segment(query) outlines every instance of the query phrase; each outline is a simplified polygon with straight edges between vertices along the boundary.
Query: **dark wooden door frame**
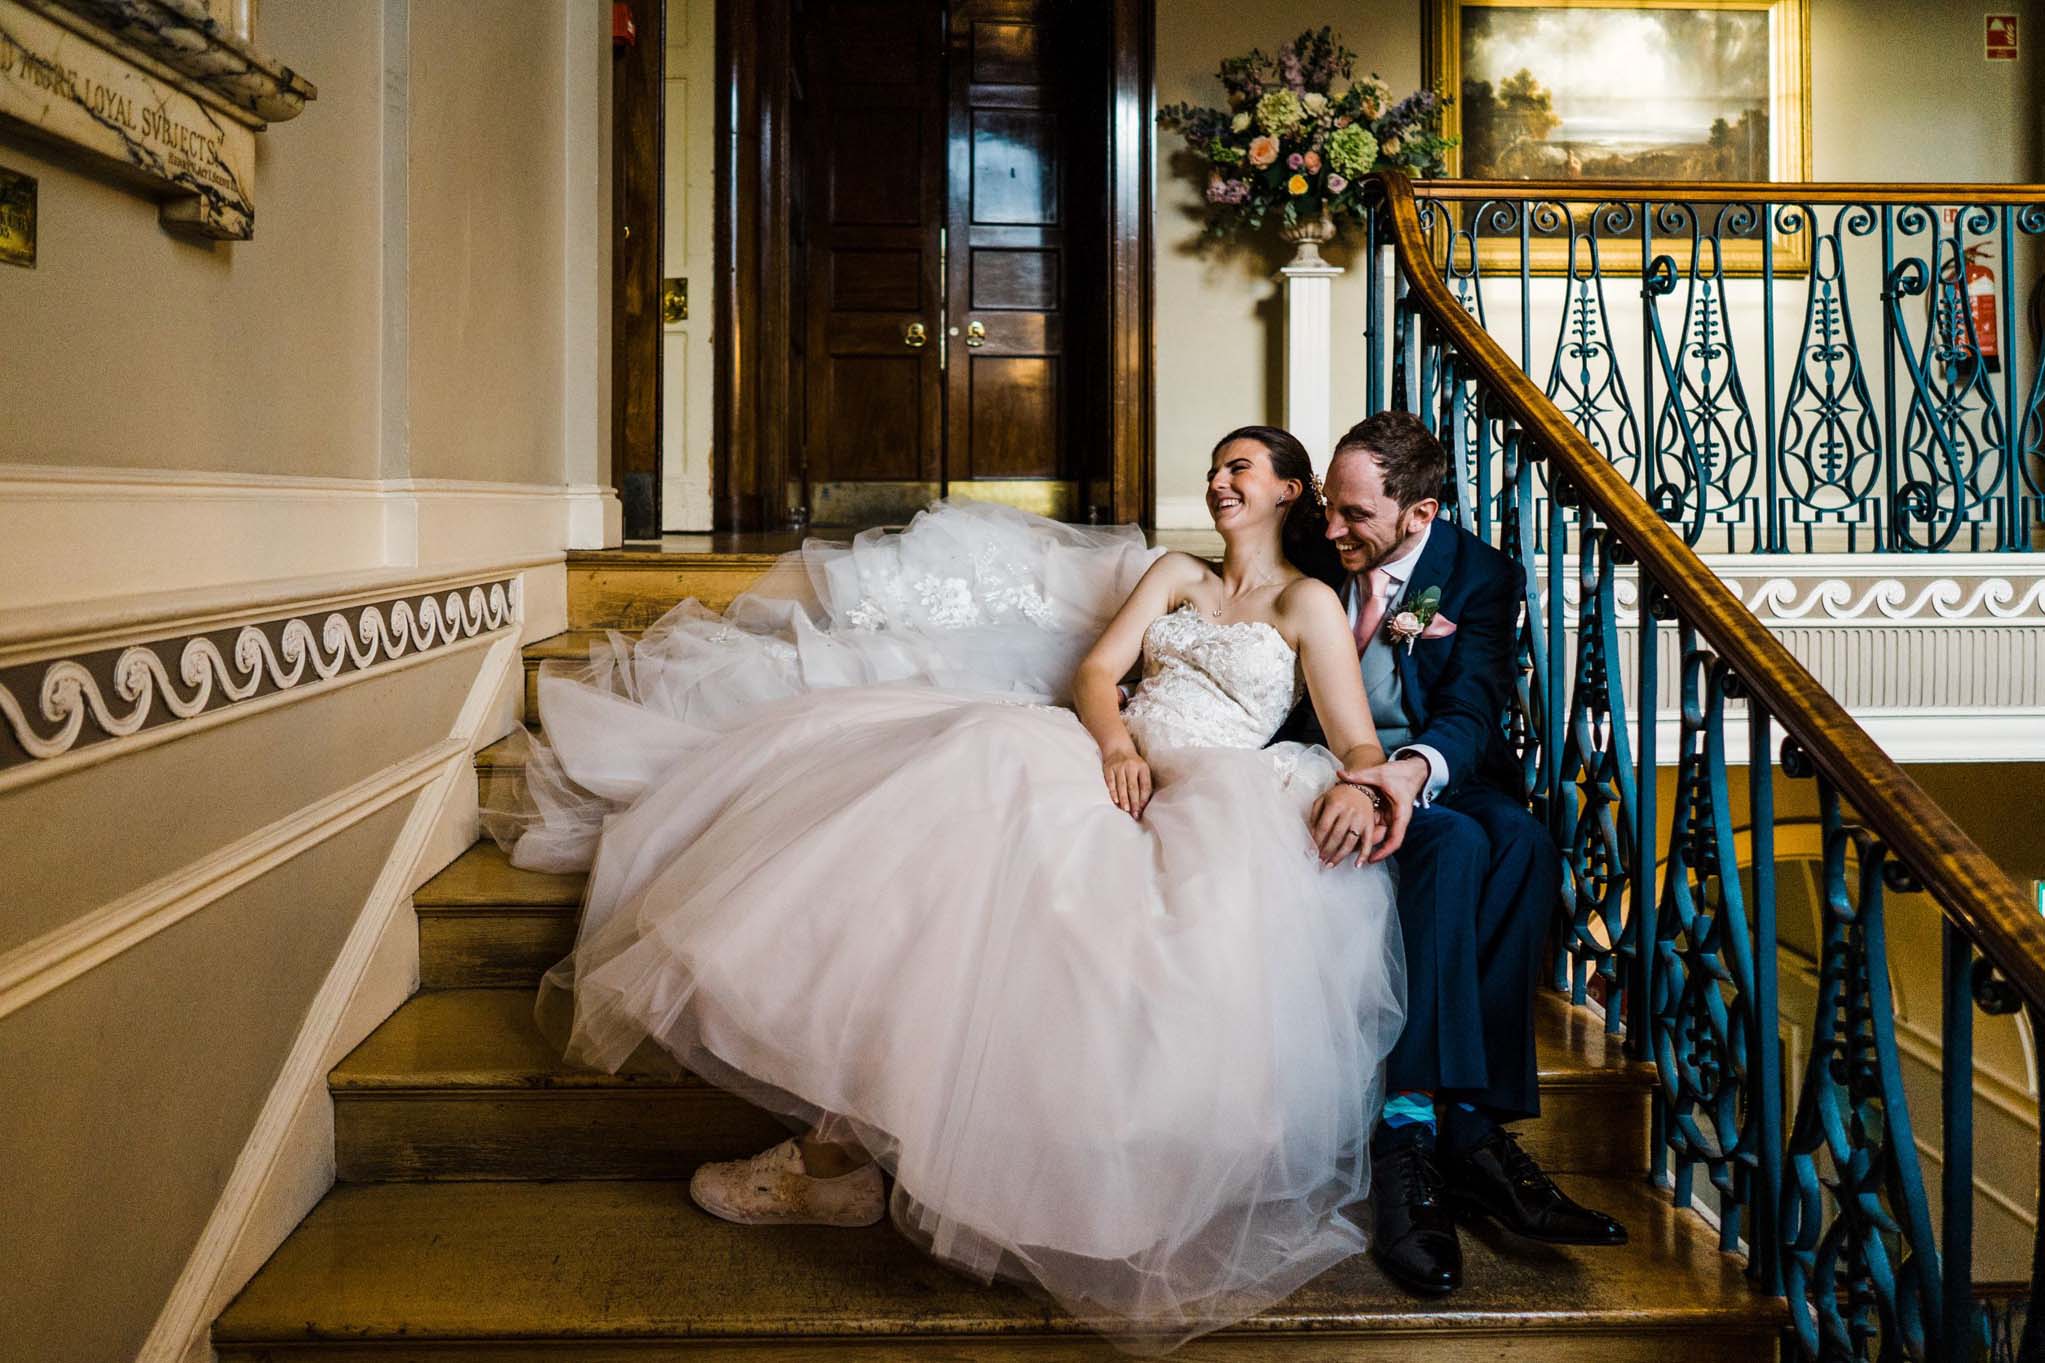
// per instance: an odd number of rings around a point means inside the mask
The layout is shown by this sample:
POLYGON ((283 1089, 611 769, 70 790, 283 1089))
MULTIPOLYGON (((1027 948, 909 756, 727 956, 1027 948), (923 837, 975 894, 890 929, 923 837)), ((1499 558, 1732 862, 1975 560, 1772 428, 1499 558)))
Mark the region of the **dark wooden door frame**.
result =
POLYGON ((716 0, 714 390, 712 493, 714 524, 718 531, 782 530, 789 526, 796 393, 791 381, 793 256, 787 225, 794 210, 792 113, 793 21, 791 0, 716 0))
MULTIPOLYGON (((715 401, 712 497, 718 531, 785 530, 799 499, 797 452, 799 392, 792 369, 794 256, 789 226, 794 208, 792 112, 794 97, 793 0, 718 0, 716 44, 715 401)), ((1090 470, 1083 501, 1092 520, 1152 523, 1153 391, 1151 192, 1154 0, 1106 0, 1112 9, 1111 180, 1109 191, 1109 394, 1105 460, 1090 470)), ((647 372, 631 372, 643 359, 619 345, 625 388, 659 387, 658 357, 647 372)), ((658 202, 648 231, 658 238, 658 202)))
POLYGON ((614 45, 612 105, 612 397, 611 412, 612 472, 623 506, 624 535, 628 540, 660 537, 662 383, 660 294, 662 289, 665 0, 627 0, 637 31, 636 42, 614 45))

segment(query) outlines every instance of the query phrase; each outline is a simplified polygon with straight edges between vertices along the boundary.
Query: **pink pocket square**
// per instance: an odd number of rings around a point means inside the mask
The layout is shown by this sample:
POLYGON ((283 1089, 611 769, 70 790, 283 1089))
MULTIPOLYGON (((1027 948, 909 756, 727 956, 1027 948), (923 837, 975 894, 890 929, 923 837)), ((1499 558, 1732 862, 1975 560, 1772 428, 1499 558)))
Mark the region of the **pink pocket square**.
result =
POLYGON ((1456 622, 1437 612, 1428 622, 1418 637, 1422 640, 1443 638, 1453 635, 1457 629, 1456 622))

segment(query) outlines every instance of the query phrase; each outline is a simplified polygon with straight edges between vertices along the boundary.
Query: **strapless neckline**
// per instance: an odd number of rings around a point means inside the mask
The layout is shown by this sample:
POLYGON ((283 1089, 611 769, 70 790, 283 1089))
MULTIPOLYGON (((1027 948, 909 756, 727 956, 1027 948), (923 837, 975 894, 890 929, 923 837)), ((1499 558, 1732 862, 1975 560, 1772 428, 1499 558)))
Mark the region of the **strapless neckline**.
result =
POLYGON ((1224 632, 1237 629, 1262 629, 1270 635, 1288 652, 1297 656, 1297 651, 1284 637, 1274 624, 1260 619, 1251 619, 1222 622, 1213 619, 1193 603, 1189 602, 1155 619, 1149 628, 1153 629, 1159 624, 1175 616, 1190 612, 1194 618, 1211 629, 1224 632))

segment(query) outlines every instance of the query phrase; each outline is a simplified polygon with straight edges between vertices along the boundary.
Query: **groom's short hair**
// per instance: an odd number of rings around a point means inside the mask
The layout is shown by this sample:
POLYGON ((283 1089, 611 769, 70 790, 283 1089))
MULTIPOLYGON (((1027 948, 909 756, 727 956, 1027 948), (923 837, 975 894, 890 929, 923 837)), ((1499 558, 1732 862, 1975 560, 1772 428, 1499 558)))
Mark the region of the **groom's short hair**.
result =
POLYGON ((1449 463, 1444 447, 1419 419, 1405 411, 1387 410, 1373 414, 1351 427, 1336 444, 1331 460, 1353 451, 1368 454, 1379 466, 1385 491, 1403 509, 1430 498, 1444 500, 1449 463))

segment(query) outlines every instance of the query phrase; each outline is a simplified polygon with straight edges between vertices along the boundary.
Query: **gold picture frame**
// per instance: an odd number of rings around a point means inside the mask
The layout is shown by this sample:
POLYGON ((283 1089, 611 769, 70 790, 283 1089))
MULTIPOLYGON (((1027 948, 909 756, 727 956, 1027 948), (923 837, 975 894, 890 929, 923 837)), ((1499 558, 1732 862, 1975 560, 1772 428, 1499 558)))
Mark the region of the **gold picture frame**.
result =
MULTIPOLYGON (((1471 103, 1465 92, 1466 19, 1474 12, 1567 11, 1685 12, 1696 15, 1746 11, 1764 17, 1767 36, 1767 174, 1751 178, 1790 183, 1810 179, 1810 48, 1808 0, 1424 0, 1423 69, 1428 85, 1454 97, 1445 110, 1445 131, 1466 140, 1448 155, 1448 176, 1462 177, 1470 131, 1463 125, 1471 103)), ((1598 172, 1584 179, 1667 180, 1673 184, 1743 181, 1744 175, 1677 177, 1667 174, 1672 162, 1692 168, 1712 157, 1752 174, 1752 148, 1743 156, 1719 134, 1732 131, 1721 114, 1716 126, 1700 129, 1706 140, 1625 154, 1623 136, 1590 145, 1592 156, 1580 156, 1577 143, 1560 144, 1567 168, 1588 167, 1598 172)), ((1764 253, 1760 230, 1774 230, 1766 222, 1751 233, 1724 239, 1722 267, 1727 276, 1752 277, 1763 273, 1764 253)), ((1474 236, 1479 266, 1487 275, 1519 272, 1521 245, 1518 233, 1485 235, 1480 227, 1474 236)), ((1569 270, 1569 240, 1561 235, 1531 233, 1527 245, 1530 272, 1548 277, 1569 270)), ((1802 274, 1808 267, 1808 234, 1774 231, 1773 266, 1777 274, 1802 274)), ((1579 226, 1595 205, 1586 201, 1562 201, 1579 226)), ((1568 179, 1570 175, 1499 174, 1497 166, 1486 166, 1497 179, 1568 179)), ((1552 162, 1556 153, 1543 132, 1535 150, 1552 162)), ((1457 203, 1446 218, 1461 223, 1471 208, 1457 203)), ((1687 241, 1676 261, 1679 274, 1690 270, 1687 241)), ((1698 206, 1703 224, 1714 221, 1715 206, 1698 206)), ((1544 101, 1553 98, 1537 77, 1533 88, 1544 101)), ((1565 127, 1548 103, 1541 116, 1565 127)), ((1517 138, 1514 149, 1528 147, 1529 138, 1517 138)), ((1748 72, 1749 87, 1757 85, 1758 72, 1748 72)), ((1448 250, 1447 232, 1442 233, 1440 250, 1448 250)), ((1537 157, 1521 157, 1521 168, 1537 157)))

